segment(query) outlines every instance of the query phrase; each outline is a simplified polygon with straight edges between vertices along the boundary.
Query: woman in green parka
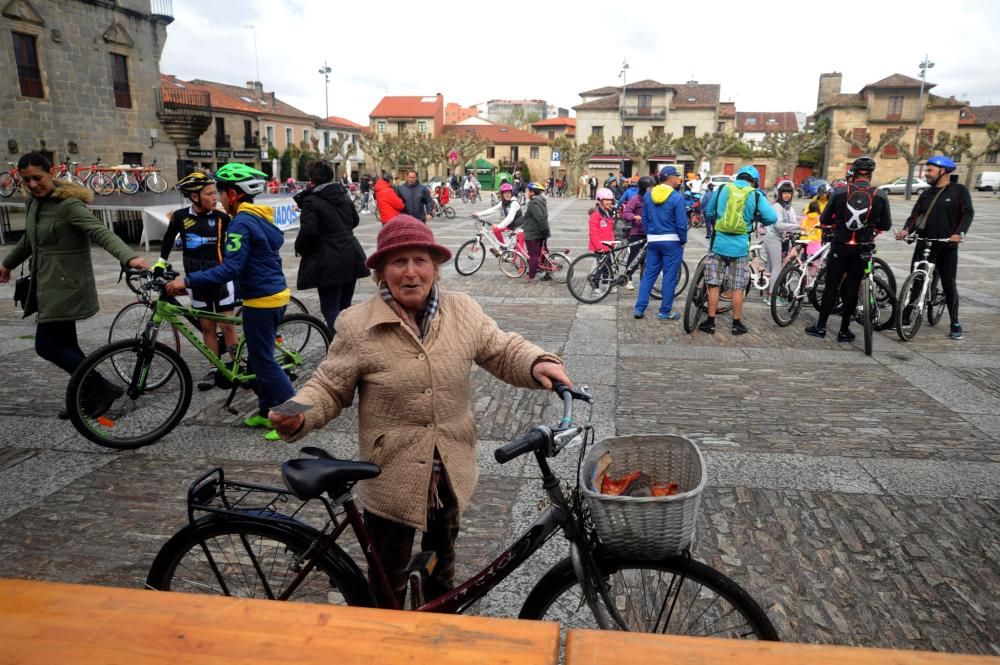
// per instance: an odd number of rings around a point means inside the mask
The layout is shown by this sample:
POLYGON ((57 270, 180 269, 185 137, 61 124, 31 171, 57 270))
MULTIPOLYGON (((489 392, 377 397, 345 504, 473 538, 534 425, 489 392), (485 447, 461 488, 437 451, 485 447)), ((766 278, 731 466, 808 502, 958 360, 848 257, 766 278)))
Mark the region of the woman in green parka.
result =
MULTIPOLYGON (((0 283, 9 283, 11 271, 30 258, 37 315, 35 348, 38 355, 71 374, 86 358, 77 341, 76 321, 92 316, 100 310, 91 256, 91 242, 96 243, 128 267, 148 269, 149 264, 95 217, 86 206, 94 197, 88 189, 72 183, 54 180, 50 160, 39 152, 24 154, 18 161, 18 170, 29 195, 27 204, 25 233, 15 247, 3 260, 0 269, 0 283)), ((94 418, 105 412, 123 391, 104 380, 100 385, 90 386, 87 412, 94 418)))

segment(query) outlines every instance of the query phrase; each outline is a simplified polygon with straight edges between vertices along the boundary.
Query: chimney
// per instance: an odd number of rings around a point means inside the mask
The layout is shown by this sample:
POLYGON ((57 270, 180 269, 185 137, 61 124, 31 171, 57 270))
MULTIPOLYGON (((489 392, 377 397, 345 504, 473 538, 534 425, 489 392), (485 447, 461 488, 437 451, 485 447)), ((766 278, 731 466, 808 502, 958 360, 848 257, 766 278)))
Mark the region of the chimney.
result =
POLYGON ((817 108, 823 105, 832 96, 841 93, 842 78, 842 74, 835 72, 830 73, 823 73, 820 75, 817 101, 817 108))
POLYGON ((255 81, 246 81, 246 86, 249 91, 253 92, 255 87, 254 85, 255 81))

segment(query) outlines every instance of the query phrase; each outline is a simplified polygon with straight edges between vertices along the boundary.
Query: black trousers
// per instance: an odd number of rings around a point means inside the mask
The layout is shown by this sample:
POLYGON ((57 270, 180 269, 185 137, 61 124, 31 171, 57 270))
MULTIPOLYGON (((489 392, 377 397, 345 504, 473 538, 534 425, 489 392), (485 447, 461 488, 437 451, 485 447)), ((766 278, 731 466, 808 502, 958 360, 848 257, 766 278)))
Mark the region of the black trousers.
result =
MULTIPOLYGON (((940 280, 945 297, 951 325, 959 325, 959 295, 957 289, 958 245, 938 245, 937 242, 929 258, 935 263, 935 270, 940 280)), ((915 244, 914 252, 911 262, 911 273, 917 261, 923 259, 923 244, 919 242, 915 244)))
POLYGON ((838 292, 843 303, 841 329, 846 331, 849 327, 857 306, 860 285, 864 275, 865 262, 862 258, 862 251, 861 247, 842 244, 834 244, 826 265, 825 287, 817 324, 818 328, 825 328, 830 314, 835 304, 838 292))

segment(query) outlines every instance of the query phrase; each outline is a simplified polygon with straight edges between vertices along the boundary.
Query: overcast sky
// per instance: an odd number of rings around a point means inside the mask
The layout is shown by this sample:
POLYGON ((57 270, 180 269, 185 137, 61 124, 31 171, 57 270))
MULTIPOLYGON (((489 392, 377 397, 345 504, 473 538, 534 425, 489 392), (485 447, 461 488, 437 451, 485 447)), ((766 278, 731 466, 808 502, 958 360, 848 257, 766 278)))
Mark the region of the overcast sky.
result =
POLYGON ((830 3, 822 17, 813 9, 818 3, 781 3, 783 10, 765 9, 770 4, 745 5, 674 3, 674 11, 635 10, 645 4, 590 1, 508 4, 470 0, 445 3, 382 1, 338 4, 316 0, 173 0, 175 20, 169 27, 160 70, 186 80, 197 78, 237 84, 256 78, 254 31, 264 89, 308 113, 325 116, 323 76, 318 72, 325 60, 332 69, 329 91, 329 113, 367 125, 369 113, 384 95, 445 95, 445 101, 468 105, 492 99, 539 99, 568 108, 580 102, 578 92, 617 83, 623 60, 628 60, 627 81, 651 78, 666 83, 696 81, 721 84, 722 99, 735 101, 740 111, 814 111, 819 73, 837 70, 843 74, 843 92, 851 92, 896 72, 916 77, 925 52, 936 65, 927 74, 936 94, 969 100, 973 105, 1000 104, 1000 5, 984 0, 830 3), (619 7, 628 7, 628 13, 612 14, 619 7))

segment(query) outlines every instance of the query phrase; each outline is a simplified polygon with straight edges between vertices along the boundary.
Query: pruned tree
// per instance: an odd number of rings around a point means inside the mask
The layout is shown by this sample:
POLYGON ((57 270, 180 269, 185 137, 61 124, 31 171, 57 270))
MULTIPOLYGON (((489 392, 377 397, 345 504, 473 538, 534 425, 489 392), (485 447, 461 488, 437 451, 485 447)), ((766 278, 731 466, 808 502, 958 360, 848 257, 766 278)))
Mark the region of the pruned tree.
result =
POLYGON ((552 139, 552 149, 561 153, 561 161, 567 165, 567 177, 574 182, 579 176, 583 168, 594 155, 604 149, 603 137, 593 135, 589 136, 586 142, 577 143, 563 135, 552 139))
POLYGON ((880 134, 878 140, 872 144, 873 135, 866 130, 863 137, 855 136, 853 132, 849 132, 843 129, 838 130, 838 136, 845 142, 861 151, 863 154, 871 156, 879 153, 887 146, 891 145, 900 146, 902 137, 905 133, 905 127, 892 128, 880 134))
POLYGON ((450 150, 447 137, 435 137, 425 134, 415 136, 414 146, 416 162, 418 167, 418 174, 423 182, 430 180, 430 166, 439 167, 447 162, 447 157, 450 150))
POLYGON ((968 158, 966 163, 967 169, 965 181, 966 186, 971 187, 973 183, 975 168, 979 160, 988 153, 993 153, 1000 152, 1000 123, 988 123, 985 128, 987 136, 987 143, 980 151, 973 151, 970 146, 965 153, 968 158))
POLYGON ((648 164, 651 157, 662 154, 669 153, 673 144, 673 133, 655 133, 650 133, 638 139, 628 136, 611 138, 611 144, 615 151, 627 158, 633 162, 634 170, 643 173, 649 172, 647 168, 643 170, 642 166, 648 164))
POLYGON ((381 174, 394 167, 390 153, 390 147, 384 139, 388 135, 382 134, 376 134, 366 133, 361 135, 360 143, 361 148, 365 155, 370 156, 375 165, 375 169, 381 174))
MULTIPOLYGON (((918 135, 916 142, 918 146, 915 150, 909 142, 898 140, 895 144, 898 154, 903 158, 907 165, 907 177, 912 176, 915 165, 922 159, 925 152, 928 154, 933 150, 934 146, 924 135, 918 135)), ((908 201, 912 193, 911 188, 908 183, 906 191, 906 198, 908 201)), ((901 127, 897 131, 902 135, 905 129, 901 127)))
POLYGON ((711 164, 718 156, 726 154, 738 154, 743 156, 748 150, 752 156, 752 151, 739 134, 732 133, 706 133, 700 137, 696 136, 686 136, 676 139, 672 144, 676 149, 691 156, 697 170, 703 162, 707 161, 711 164))
POLYGON ((821 121, 815 128, 803 131, 772 133, 766 134, 760 144, 760 148, 765 155, 776 160, 777 173, 793 173, 803 153, 825 145, 828 139, 828 125, 821 121))
POLYGON ((447 134, 450 148, 448 152, 453 151, 457 154, 459 163, 462 169, 462 175, 466 174, 466 163, 470 160, 475 159, 483 150, 493 144, 492 142, 479 136, 471 129, 464 129, 447 134))
MULTIPOLYGON (((356 151, 356 146, 353 139, 354 135, 344 132, 338 132, 333 134, 329 145, 323 153, 322 157, 325 161, 332 162, 339 162, 349 172, 348 166, 350 158, 356 151)), ((338 176, 341 174, 334 174, 338 176)))

